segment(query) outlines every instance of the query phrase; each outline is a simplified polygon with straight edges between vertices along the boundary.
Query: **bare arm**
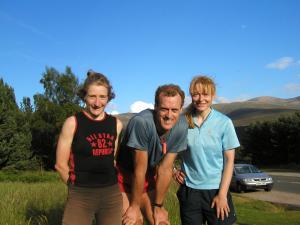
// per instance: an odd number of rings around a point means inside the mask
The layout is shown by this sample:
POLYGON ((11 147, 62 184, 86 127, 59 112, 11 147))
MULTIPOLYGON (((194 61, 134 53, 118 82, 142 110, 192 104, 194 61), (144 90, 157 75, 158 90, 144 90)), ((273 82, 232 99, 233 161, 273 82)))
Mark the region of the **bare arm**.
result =
POLYGON ((225 160, 225 164, 222 176, 222 178, 218 195, 215 197, 212 203, 212 208, 216 206, 217 213, 217 217, 222 219, 223 221, 225 216, 228 216, 229 211, 230 211, 227 200, 227 195, 229 188, 232 176, 234 163, 234 159, 235 153, 234 149, 231 149, 224 152, 225 160))
MULTIPOLYGON (((173 169, 173 163, 176 158, 177 154, 175 153, 168 153, 164 158, 160 164, 158 168, 156 186, 155 204, 162 204, 169 187, 170 183, 172 179, 173 169)), ((158 207, 154 206, 154 217, 155 225, 157 225, 161 222, 166 222, 164 223, 169 224, 168 217, 168 212, 162 207, 158 207)))
POLYGON ((132 188, 131 193, 131 197, 130 201, 129 206, 122 218, 122 221, 124 225, 129 225, 134 224, 139 220, 139 216, 141 215, 140 207, 141 199, 143 193, 145 178, 146 173, 148 164, 148 153, 145 151, 135 150, 134 153, 134 170, 132 188))
POLYGON ((156 186, 156 190, 155 203, 161 204, 162 203, 163 203, 165 196, 168 190, 168 188, 172 178, 173 164, 173 163, 176 158, 177 154, 175 153, 168 153, 164 158, 160 164, 158 168, 156 186))
POLYGON ((74 116, 67 118, 62 128, 58 141, 56 152, 56 161, 55 168, 58 172, 59 173, 62 180, 63 180, 66 184, 69 177, 69 163, 68 165, 71 150, 71 146, 75 129, 76 125, 76 121, 74 116))
POLYGON ((119 145, 122 131, 123 127, 123 125, 121 121, 117 118, 117 135, 116 139, 115 144, 114 154, 115 158, 117 157, 119 149, 119 145))
POLYGON ((146 151, 135 150, 134 155, 134 174, 132 190, 132 196, 130 204, 132 206, 140 206, 140 201, 143 191, 144 186, 145 178, 146 173, 148 164, 148 155, 146 151))

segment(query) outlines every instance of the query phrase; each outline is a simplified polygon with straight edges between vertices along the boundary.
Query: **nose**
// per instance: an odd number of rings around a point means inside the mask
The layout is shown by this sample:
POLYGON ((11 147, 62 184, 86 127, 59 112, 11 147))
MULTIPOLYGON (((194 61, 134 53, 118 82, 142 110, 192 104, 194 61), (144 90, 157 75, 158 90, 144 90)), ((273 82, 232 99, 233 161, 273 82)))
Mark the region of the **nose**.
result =
POLYGON ((170 118, 172 113, 172 111, 171 110, 167 110, 166 115, 167 118, 170 118))
POLYGON ((101 103, 100 98, 97 97, 95 100, 95 104, 96 106, 100 106, 101 103))
POLYGON ((203 99, 203 95, 201 94, 199 94, 199 100, 201 101, 203 99))

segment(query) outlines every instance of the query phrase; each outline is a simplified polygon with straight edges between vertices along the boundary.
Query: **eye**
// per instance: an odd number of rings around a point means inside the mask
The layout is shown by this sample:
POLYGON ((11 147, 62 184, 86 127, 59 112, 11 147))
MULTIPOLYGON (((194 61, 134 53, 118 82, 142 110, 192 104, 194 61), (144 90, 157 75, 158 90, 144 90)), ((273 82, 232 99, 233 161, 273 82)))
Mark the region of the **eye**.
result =
POLYGON ((194 93, 192 93, 192 97, 197 97, 201 94, 197 92, 196 92, 194 93))
POLYGON ((162 112, 163 113, 169 111, 165 108, 160 108, 160 112, 162 112))
POLYGON ((101 99, 105 99, 109 97, 106 95, 100 95, 99 98, 101 99))

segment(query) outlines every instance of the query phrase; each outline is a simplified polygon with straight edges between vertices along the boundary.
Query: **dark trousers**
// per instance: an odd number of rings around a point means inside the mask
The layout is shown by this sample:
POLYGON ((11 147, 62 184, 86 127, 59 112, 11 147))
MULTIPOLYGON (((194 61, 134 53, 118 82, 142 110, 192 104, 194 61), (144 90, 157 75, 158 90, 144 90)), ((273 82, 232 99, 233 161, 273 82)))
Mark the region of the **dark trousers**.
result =
POLYGON ((190 188, 185 185, 181 185, 177 193, 177 195, 180 205, 180 214, 182 225, 199 225, 203 224, 214 225, 231 225, 236 221, 236 217, 231 195, 230 195, 229 191, 227 197, 228 203, 230 210, 229 216, 222 220, 217 218, 216 209, 211 207, 212 201, 214 197, 218 194, 219 189, 207 190, 202 190, 194 189, 190 188))

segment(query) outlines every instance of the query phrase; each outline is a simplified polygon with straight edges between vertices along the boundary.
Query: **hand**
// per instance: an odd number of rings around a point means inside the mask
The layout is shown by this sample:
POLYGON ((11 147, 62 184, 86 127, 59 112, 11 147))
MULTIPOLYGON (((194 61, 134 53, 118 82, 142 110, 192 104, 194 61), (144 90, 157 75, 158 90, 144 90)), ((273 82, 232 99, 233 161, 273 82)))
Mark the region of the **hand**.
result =
POLYGON ((154 224, 157 225, 170 225, 170 223, 168 219, 168 212, 162 207, 154 207, 154 214, 153 212, 154 220, 154 224))
POLYGON ((123 215, 122 218, 122 224, 125 225, 135 225, 141 219, 140 224, 142 224, 142 219, 141 212, 139 207, 129 206, 129 207, 123 215))
POLYGON ((219 220, 219 218, 223 221, 225 218, 225 216, 228 217, 230 210, 229 206, 228 205, 227 199, 226 195, 225 197, 218 195, 216 196, 215 196, 212 202, 211 208, 216 208, 217 217, 219 220))
POLYGON ((185 175, 180 169, 178 169, 174 168, 173 171, 173 179, 175 179, 179 184, 183 184, 184 183, 185 175))

